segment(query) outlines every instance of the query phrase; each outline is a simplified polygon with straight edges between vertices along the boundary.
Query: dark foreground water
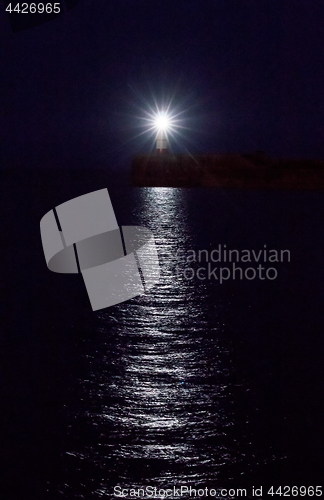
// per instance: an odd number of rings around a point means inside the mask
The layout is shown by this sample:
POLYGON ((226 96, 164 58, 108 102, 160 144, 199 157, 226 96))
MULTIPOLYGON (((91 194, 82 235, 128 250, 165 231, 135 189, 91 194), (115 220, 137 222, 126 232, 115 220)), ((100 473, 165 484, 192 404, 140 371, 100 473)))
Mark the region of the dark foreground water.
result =
MULTIPOLYGON (((245 488, 247 497, 252 497, 252 487, 263 487, 263 498, 270 485, 320 485, 323 477, 324 456, 323 419, 323 298, 324 196, 322 192, 256 191, 128 187, 125 178, 102 172, 34 172, 29 174, 17 170, 5 175, 5 233, 7 237, 4 264, 5 329, 2 338, 2 394, 4 421, 5 476, 11 483, 4 498, 45 499, 112 498, 123 489, 151 487, 146 498, 152 498, 155 486, 163 499, 163 490, 183 487, 182 498, 194 498, 183 489, 192 487, 211 497, 222 488, 245 488), (54 274, 47 270, 42 252, 38 222, 48 210, 68 199, 108 186, 119 225, 144 225, 154 232, 161 264, 161 281, 150 293, 101 311, 92 312, 81 276, 54 274), (275 268, 278 274, 275 279, 228 279, 221 284, 211 273, 210 279, 197 279, 198 268, 204 266, 199 276, 208 276, 207 262, 188 262, 189 256, 203 249, 210 252, 225 244, 229 250, 289 249, 291 260, 262 266, 275 268), (185 261, 176 266, 176 252, 185 261)), ((256 263, 240 263, 240 267, 258 267, 256 263)), ((228 264, 211 262, 212 269, 228 264)), ((170 492, 169 498, 179 498, 178 491, 170 492)), ((224 489, 221 497, 231 497, 224 489)))

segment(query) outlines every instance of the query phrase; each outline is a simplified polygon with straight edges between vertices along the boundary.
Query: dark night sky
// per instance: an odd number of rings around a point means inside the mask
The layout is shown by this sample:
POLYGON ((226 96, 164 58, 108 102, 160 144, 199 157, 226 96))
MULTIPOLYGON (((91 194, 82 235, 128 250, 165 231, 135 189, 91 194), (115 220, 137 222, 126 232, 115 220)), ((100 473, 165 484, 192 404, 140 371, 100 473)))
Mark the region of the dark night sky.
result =
POLYGON ((7 166, 43 166, 72 165, 81 159, 86 164, 124 162, 145 146, 135 140, 137 107, 142 105, 140 94, 152 102, 152 96, 175 94, 175 105, 186 111, 187 123, 191 129, 181 143, 180 150, 187 148, 193 152, 246 152, 261 149, 274 156, 324 158, 324 0, 197 0, 80 0, 76 7, 56 20, 13 34, 3 8, 1 14, 4 48, 4 140, 3 155, 7 166))

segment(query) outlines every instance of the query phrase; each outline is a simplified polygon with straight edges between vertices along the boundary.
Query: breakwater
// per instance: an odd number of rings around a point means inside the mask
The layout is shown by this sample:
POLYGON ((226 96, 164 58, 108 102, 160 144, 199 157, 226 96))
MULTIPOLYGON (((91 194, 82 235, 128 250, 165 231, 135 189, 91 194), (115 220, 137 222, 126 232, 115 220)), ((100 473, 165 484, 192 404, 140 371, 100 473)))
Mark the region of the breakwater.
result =
POLYGON ((261 153, 241 155, 236 154, 218 155, 174 155, 169 153, 162 155, 157 154, 145 155, 138 155, 133 158, 131 169, 131 177, 133 186, 168 187, 196 187, 243 188, 282 188, 305 189, 324 189, 324 161, 320 160, 286 159, 272 159, 261 153))

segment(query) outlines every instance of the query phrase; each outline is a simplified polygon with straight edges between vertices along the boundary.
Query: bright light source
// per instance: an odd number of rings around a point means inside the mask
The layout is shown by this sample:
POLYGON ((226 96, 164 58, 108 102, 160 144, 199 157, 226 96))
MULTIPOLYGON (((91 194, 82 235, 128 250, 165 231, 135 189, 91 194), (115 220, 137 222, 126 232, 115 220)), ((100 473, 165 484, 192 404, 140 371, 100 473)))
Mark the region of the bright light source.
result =
POLYGON ((157 129, 157 130, 161 131, 165 131, 165 132, 169 129, 171 125, 171 121, 167 114, 165 113, 158 113, 158 114, 155 119, 155 125, 157 129))
POLYGON ((157 150, 163 151, 171 148, 172 144, 181 144, 178 138, 187 140, 184 132, 191 129, 185 124, 185 116, 187 112, 186 108, 183 108, 184 102, 176 98, 175 91, 174 94, 159 100, 152 94, 150 101, 140 94, 139 95, 143 104, 142 106, 136 105, 136 108, 140 111, 140 115, 136 116, 138 128, 143 129, 135 136, 138 139, 143 136, 142 142, 143 144, 148 140, 154 139, 154 143, 157 150), (176 99, 179 102, 175 103, 176 99))

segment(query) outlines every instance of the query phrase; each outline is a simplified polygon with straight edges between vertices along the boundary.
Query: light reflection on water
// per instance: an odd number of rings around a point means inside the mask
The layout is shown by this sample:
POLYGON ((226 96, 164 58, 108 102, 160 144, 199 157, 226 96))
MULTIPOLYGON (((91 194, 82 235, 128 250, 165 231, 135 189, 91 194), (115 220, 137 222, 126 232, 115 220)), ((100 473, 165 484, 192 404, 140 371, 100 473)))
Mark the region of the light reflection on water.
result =
POLYGON ((191 248, 193 243, 183 190, 170 188, 145 188, 140 190, 140 200, 135 209, 139 224, 153 230, 160 258, 161 280, 149 293, 115 307, 97 312, 93 322, 94 330, 88 333, 98 345, 96 352, 84 354, 90 368, 87 377, 80 380, 81 394, 78 411, 71 415, 69 427, 70 447, 66 452, 68 457, 65 467, 68 480, 58 489, 67 498, 93 498, 110 495, 115 484, 127 487, 146 485, 165 487, 182 484, 214 487, 220 470, 230 464, 244 462, 245 448, 241 449, 233 432, 234 418, 231 408, 235 383, 232 377, 231 353, 219 341, 219 326, 215 317, 213 324, 208 323, 205 312, 208 298, 204 285, 180 277, 175 279, 173 256, 180 250, 191 248), (77 481, 70 472, 75 469, 83 480, 77 481))

